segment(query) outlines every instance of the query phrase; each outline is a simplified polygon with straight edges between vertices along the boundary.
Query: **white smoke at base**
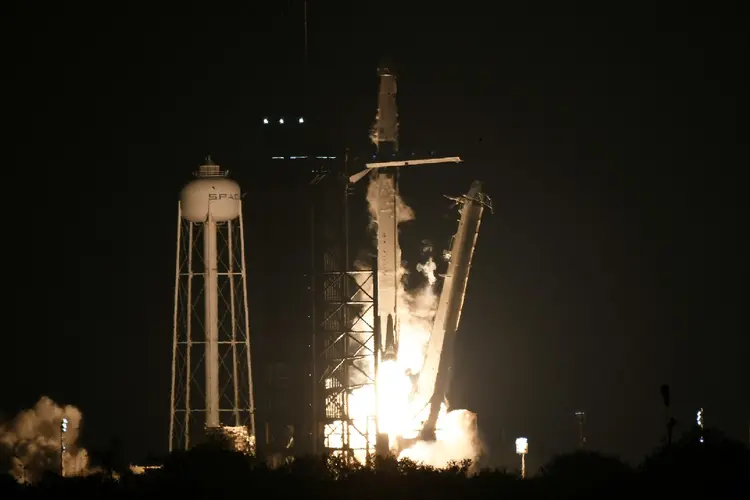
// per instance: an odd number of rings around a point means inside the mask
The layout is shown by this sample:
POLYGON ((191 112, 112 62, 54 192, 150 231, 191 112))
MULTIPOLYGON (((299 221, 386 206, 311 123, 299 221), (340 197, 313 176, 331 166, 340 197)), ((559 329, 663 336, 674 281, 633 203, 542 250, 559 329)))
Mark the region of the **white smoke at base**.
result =
MULTIPOLYGON (((439 298, 434 291, 436 264, 430 257, 426 262, 417 266, 417 270, 425 275, 428 284, 414 291, 407 291, 405 285, 407 270, 401 267, 398 278, 399 342, 396 361, 381 362, 378 380, 380 430, 389 434, 391 445, 398 443, 399 438, 410 439, 417 438, 429 410, 428 403, 431 395, 415 394, 414 378, 422 369, 439 298)), ((438 439, 433 442, 417 441, 415 445, 400 452, 399 458, 407 458, 433 467, 444 468, 452 463, 467 460, 477 461, 481 446, 479 442, 476 425, 476 415, 466 410, 449 411, 444 404, 438 418, 436 433, 438 439)), ((382 203, 395 202, 397 217, 397 225, 415 219, 414 211, 408 206, 394 189, 393 176, 376 174, 370 178, 367 194, 367 199, 371 217, 371 228, 376 227, 379 209, 382 203)))
POLYGON ((476 415, 468 410, 452 410, 444 415, 440 420, 442 430, 438 432, 437 440, 432 442, 418 441, 414 446, 403 451, 399 457, 408 459, 414 462, 437 468, 443 468, 451 464, 451 462, 459 463, 465 460, 472 460, 474 466, 469 471, 475 470, 475 466, 480 453, 481 447, 476 426, 476 415))
POLYGON ((64 454, 64 469, 66 477, 86 475, 95 471, 89 469, 87 450, 77 446, 82 418, 82 414, 76 407, 69 405, 62 407, 44 395, 32 408, 21 412, 10 422, 0 425, 0 455, 9 458, 8 472, 19 482, 36 482, 47 471, 60 471, 61 432, 61 422, 64 416, 68 421, 67 431, 64 435, 66 450, 64 454))

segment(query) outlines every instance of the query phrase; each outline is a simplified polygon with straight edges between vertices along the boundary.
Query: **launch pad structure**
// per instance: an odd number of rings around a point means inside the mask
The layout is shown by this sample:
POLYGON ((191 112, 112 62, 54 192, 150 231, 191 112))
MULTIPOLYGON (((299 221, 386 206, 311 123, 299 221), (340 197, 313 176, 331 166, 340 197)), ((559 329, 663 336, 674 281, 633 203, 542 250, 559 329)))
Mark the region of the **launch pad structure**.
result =
MULTIPOLYGON (((460 157, 429 158, 402 160, 398 158, 398 116, 396 104, 396 78, 387 65, 379 67, 380 84, 377 116, 370 136, 377 149, 375 161, 365 164, 365 169, 350 176, 348 153, 339 169, 320 170, 312 181, 314 192, 311 208, 312 246, 311 316, 312 452, 337 454, 354 461, 391 452, 388 434, 380 432, 378 414, 378 370, 380 363, 397 358, 400 328, 398 298, 401 263, 401 251, 398 239, 398 173, 401 167, 447 163, 461 163, 460 157), (390 187, 380 188, 377 218, 377 255, 367 269, 354 269, 349 250, 349 199, 354 184, 375 171, 391 178, 390 187), (355 419, 351 412, 353 403, 357 405, 355 419), (363 393, 372 397, 351 397, 363 393)), ((457 288, 448 285, 443 300, 451 315, 446 326, 442 321, 428 351, 432 357, 430 374, 422 377, 421 385, 435 391, 426 436, 434 436, 435 420, 447 389, 451 352, 441 353, 445 345, 450 352, 460 313, 483 202, 478 182, 466 196, 454 200, 457 204, 480 207, 471 224, 465 224, 462 218, 457 235, 461 255, 457 288)))
POLYGON ((375 452, 377 433, 377 414, 374 406, 367 411, 358 411, 356 420, 351 413, 352 395, 355 391, 375 391, 377 367, 377 327, 371 318, 376 308, 377 282, 374 269, 354 269, 349 249, 349 198, 352 194, 347 176, 349 159, 348 152, 340 164, 326 164, 320 167, 311 183, 312 199, 310 214, 312 239, 311 264, 312 269, 310 289, 312 298, 311 325, 311 372, 312 452, 338 455, 347 460, 353 460, 355 456, 372 456, 375 452))

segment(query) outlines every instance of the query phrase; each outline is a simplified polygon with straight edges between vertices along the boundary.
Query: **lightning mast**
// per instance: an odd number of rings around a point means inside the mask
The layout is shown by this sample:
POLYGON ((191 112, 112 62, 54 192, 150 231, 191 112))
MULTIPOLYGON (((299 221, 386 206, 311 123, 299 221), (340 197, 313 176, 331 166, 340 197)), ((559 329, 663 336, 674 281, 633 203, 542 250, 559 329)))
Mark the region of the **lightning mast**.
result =
POLYGON ((584 432, 584 428, 586 420, 586 416, 584 411, 577 411, 574 415, 577 421, 579 429, 579 448, 583 448, 586 442, 586 438, 584 432))

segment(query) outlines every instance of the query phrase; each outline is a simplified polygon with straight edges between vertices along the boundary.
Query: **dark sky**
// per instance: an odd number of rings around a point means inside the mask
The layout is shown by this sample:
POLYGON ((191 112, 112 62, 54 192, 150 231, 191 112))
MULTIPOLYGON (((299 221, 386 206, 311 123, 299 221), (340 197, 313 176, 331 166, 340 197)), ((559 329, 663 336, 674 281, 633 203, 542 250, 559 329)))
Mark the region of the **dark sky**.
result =
MULTIPOLYGON (((513 438, 528 435, 532 469, 552 454, 573 449, 576 439, 575 410, 588 412, 590 446, 635 461, 657 444, 663 418, 659 384, 671 383, 678 430, 692 425, 697 407, 705 406, 707 422, 738 438, 747 439, 750 405, 748 318, 746 80, 747 40, 739 13, 614 11, 606 15, 522 15, 491 3, 378 7, 376 2, 310 4, 308 79, 303 81, 301 1, 247 3, 254 7, 221 15, 206 11, 115 11, 114 7, 46 12, 36 1, 5 5, 4 119, 6 244, 8 301, 0 367, 0 409, 9 416, 45 395, 82 408, 86 444, 99 448, 118 435, 132 460, 166 449, 169 411, 175 223, 178 192, 208 152, 252 193, 283 193, 288 179, 304 180, 305 172, 278 172, 268 160, 259 120, 265 115, 305 110, 320 124, 320 152, 368 151, 367 134, 375 113, 378 61, 389 54, 398 70, 402 149, 462 155, 465 164, 403 173, 402 193, 418 217, 405 231, 405 258, 414 265, 416 242, 425 237, 442 246, 456 228, 442 194, 458 195, 481 178, 496 207, 482 224, 461 326, 452 402, 476 411, 490 451, 499 461, 512 459, 513 438)), ((278 296, 302 282, 286 263, 307 252, 276 228, 273 239, 253 234, 248 230, 250 273, 275 278, 252 281, 253 337, 271 342, 278 315, 303 317, 308 312, 261 306, 253 297, 278 296)), ((306 209, 292 198, 259 196, 246 203, 247 218, 267 231, 306 209)))

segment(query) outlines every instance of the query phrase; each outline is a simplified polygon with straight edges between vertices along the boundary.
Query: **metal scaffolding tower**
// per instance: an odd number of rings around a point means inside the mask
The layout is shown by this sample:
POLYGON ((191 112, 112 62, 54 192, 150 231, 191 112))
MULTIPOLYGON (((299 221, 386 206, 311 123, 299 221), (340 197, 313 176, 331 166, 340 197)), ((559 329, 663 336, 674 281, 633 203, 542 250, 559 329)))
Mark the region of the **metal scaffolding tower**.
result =
POLYGON ((312 338, 311 342, 312 358, 312 449, 314 453, 329 453, 342 456, 345 460, 362 462, 374 454, 377 431, 375 384, 377 367, 375 314, 376 306, 376 281, 373 269, 355 269, 349 254, 349 197, 351 193, 347 172, 348 153, 341 165, 328 165, 319 169, 311 183, 312 193, 311 221, 312 225, 312 338), (353 418, 350 409, 357 404, 357 418, 353 418))

